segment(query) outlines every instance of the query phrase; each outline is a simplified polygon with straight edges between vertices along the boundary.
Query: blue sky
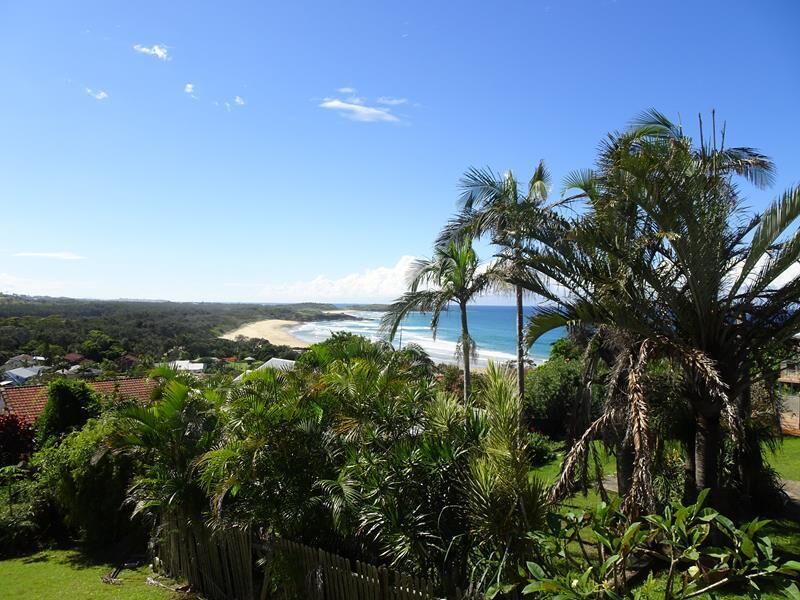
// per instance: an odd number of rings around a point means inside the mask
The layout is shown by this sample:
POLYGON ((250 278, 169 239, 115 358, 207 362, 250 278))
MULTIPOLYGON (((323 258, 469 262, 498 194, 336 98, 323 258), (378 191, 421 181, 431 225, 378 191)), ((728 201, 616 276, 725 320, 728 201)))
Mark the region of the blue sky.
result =
POLYGON ((437 231, 455 208, 459 175, 473 165, 512 170, 524 179, 542 157, 558 181, 571 169, 591 166, 598 142, 610 130, 622 128, 641 111, 653 106, 693 127, 698 112, 713 109, 728 122, 728 143, 757 146, 777 161, 778 179, 772 192, 747 191, 752 207, 761 208, 780 190, 800 181, 800 120, 797 109, 800 96, 800 4, 792 0, 764 2, 642 2, 633 0, 437 2, 44 2, 24 0, 0 2, 0 217, 0 291, 102 298, 135 297, 183 300, 334 301, 384 301, 400 291, 407 257, 427 255, 437 231))

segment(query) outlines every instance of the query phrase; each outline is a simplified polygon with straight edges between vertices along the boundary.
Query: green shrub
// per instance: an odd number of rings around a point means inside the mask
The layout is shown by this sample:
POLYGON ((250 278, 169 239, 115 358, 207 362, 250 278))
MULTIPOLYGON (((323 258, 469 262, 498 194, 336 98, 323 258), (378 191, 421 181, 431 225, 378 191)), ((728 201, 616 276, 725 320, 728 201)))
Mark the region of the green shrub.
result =
POLYGON ((0 556, 11 556, 34 549, 38 542, 40 530, 30 506, 21 506, 16 511, 0 510, 0 556))
POLYGON ((536 467, 542 466, 552 461, 556 456, 558 444, 545 435, 538 432, 529 432, 527 435, 527 444, 526 453, 531 466, 536 467))
POLYGON ((580 362, 556 356, 539 366, 527 372, 525 387, 525 414, 530 423, 538 430, 556 439, 564 437, 566 424, 573 413, 581 392, 582 370, 580 362))
POLYGON ((713 596, 725 588, 744 590, 752 597, 761 597, 764 587, 788 592, 788 597, 798 597, 798 590, 793 581, 800 572, 800 562, 781 558, 774 552, 771 540, 762 533, 769 521, 756 520, 737 526, 729 519, 703 504, 709 491, 704 489, 695 505, 685 506, 678 503, 667 506, 661 514, 646 515, 631 522, 613 505, 602 503, 585 512, 551 513, 547 530, 532 534, 538 545, 537 554, 520 572, 527 572, 528 582, 522 593, 540 598, 617 600, 650 597, 656 585, 651 578, 640 590, 632 589, 628 576, 629 567, 644 556, 648 556, 656 570, 661 569, 667 574, 661 597, 671 600, 713 596))
POLYGON ((94 392, 85 382, 65 379, 59 379, 50 383, 48 387, 48 400, 36 423, 37 433, 37 442, 40 448, 57 442, 63 435, 81 428, 90 418, 98 416, 100 411, 100 404, 94 392))
POLYGON ((91 419, 81 430, 70 433, 59 443, 45 447, 33 456, 32 465, 36 471, 35 486, 39 502, 51 502, 57 509, 66 526, 91 546, 100 546, 119 539, 131 532, 130 511, 125 509, 126 491, 133 476, 134 464, 130 458, 105 451, 105 440, 110 428, 105 419, 91 419))

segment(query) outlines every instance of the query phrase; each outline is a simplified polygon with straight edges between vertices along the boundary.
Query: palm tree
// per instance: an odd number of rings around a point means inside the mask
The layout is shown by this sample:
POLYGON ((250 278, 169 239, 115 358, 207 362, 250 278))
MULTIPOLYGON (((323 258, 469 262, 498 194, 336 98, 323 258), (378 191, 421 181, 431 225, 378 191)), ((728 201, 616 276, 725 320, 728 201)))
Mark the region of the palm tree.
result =
POLYGON ((524 397, 524 362, 526 351, 523 332, 524 326, 523 287, 514 281, 519 280, 525 267, 522 260, 524 249, 533 241, 541 237, 545 228, 552 228, 557 219, 552 207, 545 205, 550 185, 550 175, 543 160, 540 160, 525 190, 509 170, 503 175, 497 174, 488 169, 470 168, 461 180, 462 195, 460 199, 461 213, 446 226, 439 238, 439 243, 446 243, 455 237, 468 233, 478 238, 488 235, 492 244, 500 248, 494 264, 500 278, 513 287, 516 304, 517 361, 517 386, 520 397, 524 397))
MULTIPOLYGON (((767 351, 789 340, 800 328, 800 279, 782 282, 788 268, 800 261, 800 233, 788 229, 800 213, 800 187, 785 192, 769 209, 745 222, 739 222, 743 204, 734 180, 738 175, 761 187, 771 182, 772 162, 751 148, 725 148, 714 141, 695 147, 691 139, 659 112, 646 113, 630 132, 609 136, 598 160, 598 170, 574 174, 567 186, 579 188, 589 204, 589 212, 576 226, 574 236, 534 256, 535 269, 571 293, 567 297, 551 292, 548 297, 556 306, 535 316, 529 324, 528 341, 555 327, 575 321, 594 327, 612 327, 626 334, 629 341, 612 370, 608 384, 610 396, 604 413, 585 433, 587 439, 624 414, 635 455, 631 499, 634 504, 647 504, 650 442, 647 391, 642 386, 644 369, 655 359, 668 359, 685 374, 688 402, 695 416, 694 430, 686 449, 686 460, 696 488, 710 487, 719 502, 721 481, 720 462, 725 434, 731 436, 739 470, 734 482, 745 492, 741 500, 760 491, 754 484, 752 467, 761 463, 749 439, 750 387, 777 367, 767 351)), ((587 447, 583 438, 565 463, 564 484, 573 458, 587 447)))
POLYGON ((165 563, 171 574, 186 577, 192 585, 207 591, 213 584, 213 578, 205 569, 209 548, 208 531, 203 525, 206 496, 195 474, 195 461, 210 449, 216 438, 217 418, 213 409, 214 393, 209 389, 199 390, 168 371, 158 371, 158 376, 167 376, 160 391, 160 398, 147 406, 134 405, 122 408, 115 417, 113 431, 109 439, 110 446, 117 451, 131 453, 140 458, 143 468, 130 490, 128 501, 134 505, 134 514, 141 513, 149 514, 160 526, 165 563))
POLYGON ((431 327, 435 338, 441 314, 453 303, 459 307, 461 320, 461 335, 456 352, 462 356, 464 373, 464 400, 468 399, 471 385, 470 360, 476 353, 476 347, 469 332, 466 306, 478 296, 491 288, 497 280, 491 269, 482 269, 480 262, 472 246, 472 239, 466 235, 435 248, 432 259, 419 259, 413 264, 409 276, 409 291, 393 303, 382 319, 382 329, 388 333, 389 340, 393 339, 401 322, 409 312, 417 311, 432 314, 431 327))

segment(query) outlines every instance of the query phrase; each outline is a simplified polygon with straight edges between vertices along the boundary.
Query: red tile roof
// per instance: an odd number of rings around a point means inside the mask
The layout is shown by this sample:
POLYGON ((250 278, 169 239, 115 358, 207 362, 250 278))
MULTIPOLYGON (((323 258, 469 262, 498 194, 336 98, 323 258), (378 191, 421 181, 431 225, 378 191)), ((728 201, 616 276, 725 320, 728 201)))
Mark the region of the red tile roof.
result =
MULTIPOLYGON (((47 385, 36 385, 34 386, 13 387, 0 390, 0 396, 5 412, 16 414, 20 419, 28 423, 34 423, 44 408, 47 401, 47 385)), ((94 381, 86 382, 97 392, 104 395, 116 395, 121 398, 138 400, 144 403, 149 402, 156 384, 153 380, 141 378, 125 379, 94 381)))

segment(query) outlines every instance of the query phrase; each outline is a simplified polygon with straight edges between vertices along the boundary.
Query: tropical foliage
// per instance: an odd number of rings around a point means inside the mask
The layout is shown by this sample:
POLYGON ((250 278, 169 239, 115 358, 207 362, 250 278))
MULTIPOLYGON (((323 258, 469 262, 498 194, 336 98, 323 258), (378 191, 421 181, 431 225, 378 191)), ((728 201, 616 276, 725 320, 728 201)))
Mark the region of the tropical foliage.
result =
MULTIPOLYGON (((569 492, 571 471, 588 445, 584 441, 612 428, 622 428, 632 463, 626 497, 628 510, 652 510, 655 501, 652 482, 654 432, 649 390, 644 386, 647 369, 657 361, 666 361, 682 375, 684 413, 692 414, 688 435, 683 440, 690 490, 712 489, 712 503, 732 509, 759 505, 764 490, 760 446, 754 432, 752 390, 756 383, 775 377, 774 349, 788 342, 800 329, 800 279, 782 279, 787 269, 800 259, 800 233, 789 228, 800 213, 800 189, 788 189, 765 212, 746 217, 737 177, 762 187, 770 183, 774 167, 766 157, 751 148, 726 148, 723 129, 721 145, 701 139, 699 144, 655 110, 640 118, 629 132, 610 135, 601 149, 597 170, 574 173, 564 185, 586 201, 587 213, 572 222, 571 234, 544 248, 529 252, 528 287, 547 297, 553 306, 532 317, 528 330, 529 342, 556 326, 579 324, 596 332, 595 348, 605 348, 609 372, 604 413, 587 428, 581 443, 575 444, 553 498, 569 492), (733 470, 722 467, 726 446, 732 452, 733 470)), ((773 393, 773 415, 778 410, 773 393)))
POLYGON ((483 268, 472 245, 472 239, 469 234, 464 234, 436 247, 433 258, 417 260, 411 267, 409 275, 409 291, 389 306, 381 323, 390 340, 394 338, 405 316, 411 311, 431 313, 431 328, 435 337, 440 316, 452 303, 460 310, 461 333, 456 352, 463 359, 463 395, 466 402, 471 391, 471 358, 475 358, 477 349, 468 327, 467 305, 497 284, 498 278, 495 270, 483 268))
MULTIPOLYGON (((601 148, 596 169, 569 176, 562 199, 548 205, 549 176, 541 163, 524 191, 513 176, 472 169, 464 176, 462 207, 436 242, 432 258, 414 264, 406 293, 390 306, 382 323, 389 339, 377 342, 342 332, 302 353, 292 371, 255 370, 234 381, 224 373, 200 379, 159 368, 150 374, 159 382, 153 401, 145 406, 96 398, 83 384, 53 382, 30 462, 15 466, 28 453, 24 431, 13 422, 1 422, 8 508, 0 511, 0 538, 6 550, 38 536, 141 547, 142 533, 150 534, 159 564, 211 598, 254 597, 252 542, 264 551, 258 566, 270 571, 275 536, 428 579, 447 598, 691 598, 733 589, 757 597, 766 590, 796 598, 799 565, 765 534, 769 526, 757 514, 776 507, 777 475, 766 466, 762 452, 776 445, 776 367, 800 326, 800 281, 785 274, 800 258, 800 233, 790 228, 800 213, 800 192, 790 189, 762 214, 745 215, 739 181, 768 185, 773 172, 771 161, 753 149, 693 140, 659 113, 650 112, 627 131, 610 135, 601 148), (536 294, 543 305, 526 325, 526 344, 556 327, 567 327, 568 338, 553 345, 549 362, 526 370, 519 354, 515 371, 489 363, 481 374, 472 374, 475 345, 469 330, 467 305, 489 290, 536 294), (420 347, 391 345, 410 311, 427 312, 435 334, 442 311, 451 308, 461 313, 460 367, 435 365, 420 347), (472 242, 485 236, 499 249, 491 262, 481 263, 472 242), (616 495, 603 470, 602 450, 611 450, 616 461, 616 495), (549 491, 537 466, 561 470, 549 491), (600 495, 587 495, 593 479, 600 495)), ((117 336, 88 330, 82 349, 97 356, 118 352, 117 336)), ((288 593, 275 570, 263 577, 262 595, 288 593)))

